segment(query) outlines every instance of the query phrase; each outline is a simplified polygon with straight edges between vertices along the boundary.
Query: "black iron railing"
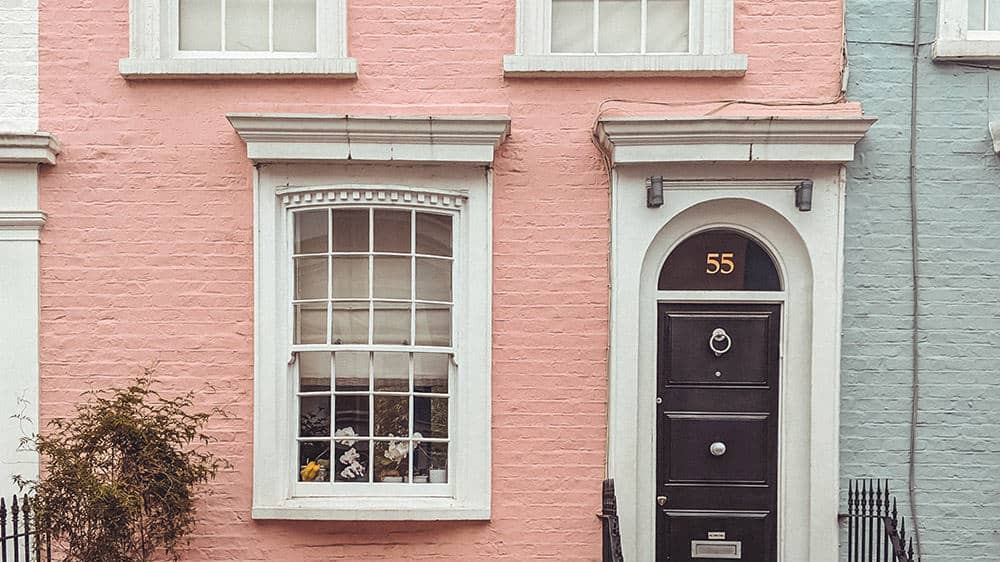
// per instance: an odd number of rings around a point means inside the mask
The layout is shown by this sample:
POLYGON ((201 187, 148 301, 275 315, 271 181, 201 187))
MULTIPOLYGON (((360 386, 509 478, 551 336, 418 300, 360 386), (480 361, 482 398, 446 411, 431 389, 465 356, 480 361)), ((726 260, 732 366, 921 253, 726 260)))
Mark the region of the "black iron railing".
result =
POLYGON ((602 547, 603 551, 602 562, 624 562, 622 549, 615 488, 613 479, 606 479, 603 483, 602 511, 599 517, 602 521, 602 547))
POLYGON ((847 562, 915 562, 912 539, 907 539, 904 516, 898 514, 895 498, 890 495, 888 481, 876 480, 853 480, 849 483, 848 500, 848 512, 842 517, 847 520, 848 534, 847 562))
POLYGON ((9 505, 9 511, 5 498, 0 497, 0 562, 19 562, 44 561, 51 562, 51 545, 47 535, 38 531, 38 522, 33 513, 30 500, 27 495, 20 497, 14 495, 9 505))

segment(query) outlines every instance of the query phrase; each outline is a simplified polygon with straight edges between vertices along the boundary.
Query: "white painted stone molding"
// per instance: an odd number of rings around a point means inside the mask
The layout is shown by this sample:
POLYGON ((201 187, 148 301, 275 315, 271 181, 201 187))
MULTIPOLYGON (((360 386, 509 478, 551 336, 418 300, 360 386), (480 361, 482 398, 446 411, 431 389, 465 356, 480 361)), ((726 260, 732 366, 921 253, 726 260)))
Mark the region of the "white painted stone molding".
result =
POLYGON ((989 125, 990 134, 992 139, 994 152, 1000 157, 1000 121, 992 121, 989 125))
POLYGON ((248 157, 256 163, 275 162, 342 161, 375 161, 465 163, 487 165, 492 163, 496 149, 510 133, 510 118, 506 116, 474 117, 424 117, 281 114, 227 114, 228 121, 247 144, 248 157))
POLYGON ((49 164, 55 164, 56 158, 61 149, 59 143, 53 135, 44 132, 34 133, 18 133, 0 132, 0 163, 49 164))
POLYGON ((765 161, 846 163, 854 159, 854 147, 877 119, 866 117, 673 117, 669 118, 606 118, 599 121, 593 133, 614 164, 629 164, 671 162, 698 162, 711 161, 734 162, 765 161))

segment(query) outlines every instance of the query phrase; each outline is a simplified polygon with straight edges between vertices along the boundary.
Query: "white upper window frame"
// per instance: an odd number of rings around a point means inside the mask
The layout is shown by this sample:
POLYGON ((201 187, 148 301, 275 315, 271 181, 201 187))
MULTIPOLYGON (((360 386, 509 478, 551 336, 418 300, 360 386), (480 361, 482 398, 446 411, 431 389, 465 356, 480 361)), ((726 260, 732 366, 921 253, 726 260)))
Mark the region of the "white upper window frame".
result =
POLYGON ((254 456, 253 518, 260 519, 385 520, 481 520, 490 519, 491 489, 491 302, 492 162, 495 149, 509 133, 509 118, 419 118, 240 114, 227 116, 247 145, 248 155, 255 165, 254 456), (297 458, 294 449, 298 420, 294 417, 295 372, 290 335, 290 222, 293 209, 356 207, 414 209, 453 215, 453 352, 455 357, 450 392, 448 484, 366 484, 320 487, 297 483, 297 458))
POLYGON ((972 60, 991 61, 1000 60, 1000 31, 969 31, 969 0, 938 0, 938 11, 937 34, 933 54, 934 60, 972 60))
POLYGON ((658 54, 568 54, 551 52, 551 0, 517 0, 517 33, 516 54, 504 56, 504 74, 509 77, 524 76, 601 76, 624 75, 647 76, 744 76, 749 60, 746 55, 733 53, 733 0, 690 0, 689 52, 658 54))
POLYGON ((346 0, 322 0, 316 2, 316 51, 307 53, 281 52, 179 51, 178 0, 130 0, 130 55, 119 61, 119 72, 128 79, 172 78, 263 77, 296 77, 357 78, 357 61, 347 55, 346 0))

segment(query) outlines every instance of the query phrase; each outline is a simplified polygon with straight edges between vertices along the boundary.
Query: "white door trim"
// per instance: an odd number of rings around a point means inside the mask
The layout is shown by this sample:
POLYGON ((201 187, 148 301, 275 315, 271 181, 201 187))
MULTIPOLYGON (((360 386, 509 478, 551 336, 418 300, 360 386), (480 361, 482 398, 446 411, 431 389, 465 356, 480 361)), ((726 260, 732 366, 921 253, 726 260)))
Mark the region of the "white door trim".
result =
MULTIPOLYGON (((655 290, 659 269, 672 248, 690 235, 707 228, 722 227, 743 231, 763 243, 776 259, 784 284, 779 435, 779 561, 835 562, 837 558, 839 395, 839 342, 842 253, 843 181, 839 164, 806 165, 786 163, 750 166, 743 164, 714 165, 709 170, 697 165, 636 165, 615 167, 612 180, 611 321, 609 432, 609 474, 616 482, 626 560, 645 561, 655 559, 655 368, 656 302, 664 297, 711 298, 703 294, 673 295, 655 290), (662 174, 674 180, 666 194, 664 207, 649 210, 645 204, 645 177, 662 174), (809 178, 815 182, 812 212, 797 211, 792 190, 798 179, 809 178), (732 187, 708 189, 695 180, 710 172, 713 178, 730 177, 736 180, 732 187), (785 181, 786 189, 775 188, 775 178, 785 181)), ((741 300, 776 299, 773 293, 767 296, 732 295, 741 300)))

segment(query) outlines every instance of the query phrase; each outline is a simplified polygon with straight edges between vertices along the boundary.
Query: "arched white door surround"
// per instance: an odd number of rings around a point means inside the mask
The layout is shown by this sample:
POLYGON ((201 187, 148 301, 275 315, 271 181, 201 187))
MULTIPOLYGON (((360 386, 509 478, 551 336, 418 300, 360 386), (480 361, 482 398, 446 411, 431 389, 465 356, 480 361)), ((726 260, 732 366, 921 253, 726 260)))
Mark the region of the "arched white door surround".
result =
POLYGON ((841 316, 844 176, 841 164, 853 158, 853 145, 871 124, 871 119, 835 120, 828 135, 817 132, 817 120, 807 120, 811 142, 797 147, 779 129, 802 132, 802 124, 789 119, 759 135, 760 122, 728 119, 668 120, 604 120, 595 132, 612 160, 611 329, 609 363, 609 430, 608 475, 616 481, 624 550, 628 561, 647 562, 655 560, 656 510, 656 350, 658 302, 775 302, 782 303, 779 420, 778 501, 778 560, 782 562, 835 562, 838 558, 839 337, 841 316), (773 256, 783 280, 781 293, 657 291, 658 271, 673 248, 694 233, 716 228, 733 229, 758 240, 773 256), (665 177, 664 205, 658 208, 646 207, 646 177, 665 177), (811 212, 796 209, 793 188, 805 178, 815 182, 811 212), (724 130, 751 128, 746 137, 746 159, 738 148, 739 140, 711 133, 713 124, 724 130), (817 148, 826 138, 828 151, 817 148), (698 160, 699 153, 713 160, 698 160))

